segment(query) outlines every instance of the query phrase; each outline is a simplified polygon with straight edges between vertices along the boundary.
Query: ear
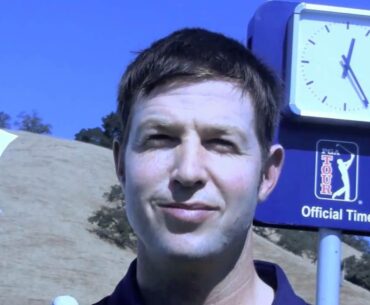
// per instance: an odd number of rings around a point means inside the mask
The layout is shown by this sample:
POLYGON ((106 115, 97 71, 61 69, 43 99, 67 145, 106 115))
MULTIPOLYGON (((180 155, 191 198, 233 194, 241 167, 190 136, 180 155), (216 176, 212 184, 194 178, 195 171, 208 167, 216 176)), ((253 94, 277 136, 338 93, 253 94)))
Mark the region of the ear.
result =
POLYGON ((283 163, 284 159, 284 150, 280 144, 276 144, 271 146, 268 158, 265 162, 263 167, 261 181, 259 190, 258 195, 258 199, 260 202, 265 200, 272 191, 277 183, 279 178, 283 163))
POLYGON ((123 146, 118 139, 114 139, 113 142, 113 151, 114 159, 116 174, 118 178, 122 185, 124 184, 124 159, 123 146))

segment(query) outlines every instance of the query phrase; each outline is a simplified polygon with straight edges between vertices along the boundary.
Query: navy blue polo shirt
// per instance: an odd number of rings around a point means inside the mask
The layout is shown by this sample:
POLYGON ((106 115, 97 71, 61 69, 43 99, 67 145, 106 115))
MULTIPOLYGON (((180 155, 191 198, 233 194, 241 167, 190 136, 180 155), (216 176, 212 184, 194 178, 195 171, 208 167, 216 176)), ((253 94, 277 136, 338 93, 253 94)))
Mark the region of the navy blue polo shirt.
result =
MULTIPOLYGON (((307 303, 295 294, 286 276, 281 268, 277 265, 272 263, 260 261, 255 261, 255 266, 258 274, 263 281, 271 287, 272 287, 275 293, 274 300, 272 305, 309 305, 307 303)), ((144 305, 136 279, 136 259, 131 264, 125 277, 120 281, 112 295, 106 297, 99 302, 92 305, 144 305)))

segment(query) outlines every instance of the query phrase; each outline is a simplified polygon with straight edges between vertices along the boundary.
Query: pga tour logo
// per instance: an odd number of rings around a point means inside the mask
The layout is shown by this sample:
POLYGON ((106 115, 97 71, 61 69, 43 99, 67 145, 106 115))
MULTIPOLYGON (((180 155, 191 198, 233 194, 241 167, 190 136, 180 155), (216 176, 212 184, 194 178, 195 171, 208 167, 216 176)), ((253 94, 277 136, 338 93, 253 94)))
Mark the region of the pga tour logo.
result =
POLYGON ((357 199, 358 191, 358 146, 355 142, 350 142, 326 140, 319 140, 316 145, 316 158, 315 181, 315 195, 318 199, 353 202, 357 199))

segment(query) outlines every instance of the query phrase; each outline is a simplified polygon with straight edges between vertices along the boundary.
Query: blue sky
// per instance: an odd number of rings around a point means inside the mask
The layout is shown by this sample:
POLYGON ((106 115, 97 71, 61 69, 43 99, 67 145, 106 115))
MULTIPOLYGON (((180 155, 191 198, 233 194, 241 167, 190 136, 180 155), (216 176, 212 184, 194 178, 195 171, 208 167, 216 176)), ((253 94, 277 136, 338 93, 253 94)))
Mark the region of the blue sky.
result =
POLYGON ((31 112, 36 110, 46 123, 50 123, 53 127, 52 134, 57 137, 71 139, 80 129, 100 126, 101 118, 115 109, 117 85, 125 68, 134 57, 134 52, 144 49, 153 41, 177 29, 184 27, 202 27, 223 33, 245 43, 248 23, 255 11, 265 1, 257 0, 212 1, 208 0, 156 0, 134 1, 120 0, 82 0, 78 1, 66 0, 34 0, 30 1, 12 0, 3 0, 0 5, 0 110, 10 114, 13 120, 22 111, 31 112))
POLYGON ((163 0, 154 1, 100 0, 63 1, 35 0, 30 1, 6 0, 0 4, 0 110, 9 114, 14 120, 20 111, 30 112, 36 110, 46 123, 50 123, 53 127, 52 134, 57 137, 73 139, 79 129, 100 126, 102 117, 115 109, 117 85, 121 75, 128 64, 134 57, 134 52, 145 48, 153 41, 177 29, 184 27, 202 27, 221 32, 245 43, 248 23, 255 11, 264 1, 256 0, 231 1, 163 0))

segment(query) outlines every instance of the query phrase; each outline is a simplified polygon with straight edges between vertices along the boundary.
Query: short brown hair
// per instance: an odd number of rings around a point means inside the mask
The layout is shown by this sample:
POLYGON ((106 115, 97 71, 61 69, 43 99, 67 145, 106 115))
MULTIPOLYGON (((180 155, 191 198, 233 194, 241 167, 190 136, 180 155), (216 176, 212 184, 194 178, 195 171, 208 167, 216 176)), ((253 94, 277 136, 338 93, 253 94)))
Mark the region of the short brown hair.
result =
POLYGON ((155 42, 148 48, 142 51, 128 67, 123 75, 119 86, 118 103, 118 111, 122 124, 123 141, 127 141, 130 125, 131 110, 138 97, 148 95, 157 87, 176 81, 195 82, 210 79, 219 79, 236 83, 242 90, 250 95, 255 113, 255 125, 257 137, 264 157, 268 154, 279 119, 281 99, 281 84, 274 74, 244 46, 235 40, 220 34, 197 28, 192 29, 183 29, 175 32, 155 42))

